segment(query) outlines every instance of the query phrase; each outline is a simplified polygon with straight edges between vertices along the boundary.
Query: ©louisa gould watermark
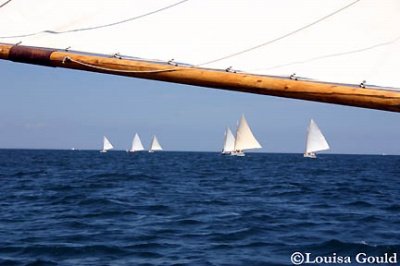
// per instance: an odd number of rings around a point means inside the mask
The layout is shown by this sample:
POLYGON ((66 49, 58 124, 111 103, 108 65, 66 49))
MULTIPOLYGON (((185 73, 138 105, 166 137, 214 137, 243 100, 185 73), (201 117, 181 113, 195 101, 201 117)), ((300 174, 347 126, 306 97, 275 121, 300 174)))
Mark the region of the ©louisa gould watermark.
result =
POLYGON ((361 264, 371 264, 375 265, 380 264, 390 264, 397 265, 398 261, 397 253, 385 253, 382 255, 369 255, 365 253, 361 252, 356 254, 352 256, 343 256, 339 254, 334 253, 327 255, 320 256, 307 252, 294 252, 291 256, 291 260, 292 264, 296 265, 317 264, 352 264, 356 263, 361 264))

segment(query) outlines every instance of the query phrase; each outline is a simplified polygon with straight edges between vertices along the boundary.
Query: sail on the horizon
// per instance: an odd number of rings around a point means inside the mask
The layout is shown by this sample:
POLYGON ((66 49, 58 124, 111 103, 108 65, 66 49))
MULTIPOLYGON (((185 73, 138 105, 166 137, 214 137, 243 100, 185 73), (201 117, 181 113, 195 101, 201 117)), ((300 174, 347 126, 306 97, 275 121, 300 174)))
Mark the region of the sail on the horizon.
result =
POLYGON ((149 152, 158 151, 164 150, 163 149, 160 144, 156 136, 154 134, 150 147, 149 152))
POLYGON ((143 151, 144 149, 144 148, 140 139, 139 135, 136 133, 133 139, 131 149, 128 151, 130 152, 143 151))
POLYGON ((245 150, 254 149, 258 149, 262 148, 262 147, 255 137, 250 128, 246 120, 244 115, 242 115, 241 119, 240 119, 236 134, 235 149, 234 147, 235 151, 241 152, 245 150))
POLYGON ((230 154, 235 151, 235 138, 232 132, 229 127, 227 127, 225 132, 224 139, 224 145, 222 150, 222 154, 230 154))
MULTIPOLYGON (((356 86, 346 86, 353 97, 362 97, 364 86, 376 91, 381 85, 398 92, 400 85, 400 77, 397 72, 400 67, 400 34, 398 30, 400 1, 396 0, 325 0, 284 0, 280 1, 238 0, 233 2, 229 0, 212 1, 164 0, 145 1, 133 0, 89 0, 77 7, 77 2, 66 0, 39 0, 35 1, 22 0, 8 2, 0 7, 0 23, 5 26, 0 31, 0 43, 14 45, 14 50, 5 46, 0 52, 0 58, 36 64, 68 67, 101 72, 108 71, 114 74, 134 74, 143 71, 148 74, 145 78, 166 80, 172 77, 158 75, 164 71, 169 74, 180 69, 149 70, 111 69, 97 64, 98 60, 86 61, 82 58, 60 55, 49 58, 53 48, 59 51, 74 51, 111 57, 144 60, 174 66, 188 66, 194 69, 214 69, 233 73, 237 71, 242 72, 296 80, 319 81, 351 84, 356 86), (17 51, 16 46, 45 47, 51 50, 41 51, 33 57, 22 57, 27 54, 17 51), (46 60, 56 60, 57 64, 46 60)), ((316 87, 306 83, 299 93, 285 93, 284 97, 302 98, 319 101, 334 102, 358 106, 368 105, 369 98, 360 103, 345 99, 337 100, 341 93, 336 93, 330 100, 320 98, 308 91, 316 87)), ((224 85, 231 89, 260 93, 259 87, 267 80, 249 85, 245 83, 248 78, 242 79, 235 76, 239 81, 232 83, 239 87, 224 85)), ((172 81, 219 88, 223 86, 209 81, 210 76, 203 75, 198 79, 190 80, 175 76, 172 81)), ((369 108, 384 108, 388 104, 393 105, 390 109, 397 109, 392 92, 384 103, 369 108)), ((294 87, 268 80, 272 84, 265 87, 273 90, 278 85, 281 92, 294 87)), ((372 90, 368 96, 378 101, 382 98, 372 90)), ((281 94, 264 90, 263 94, 279 96, 281 94)), ((338 87, 328 86, 332 91, 338 87)))
POLYGON ((102 148, 101 152, 105 152, 114 148, 113 146, 106 136, 103 136, 103 150, 102 148))
POLYGON ((307 133, 306 148, 304 155, 306 157, 310 157, 314 158, 316 157, 315 153, 321 151, 327 150, 331 148, 330 147, 324 136, 318 126, 314 121, 315 120, 311 119, 308 129, 307 133))

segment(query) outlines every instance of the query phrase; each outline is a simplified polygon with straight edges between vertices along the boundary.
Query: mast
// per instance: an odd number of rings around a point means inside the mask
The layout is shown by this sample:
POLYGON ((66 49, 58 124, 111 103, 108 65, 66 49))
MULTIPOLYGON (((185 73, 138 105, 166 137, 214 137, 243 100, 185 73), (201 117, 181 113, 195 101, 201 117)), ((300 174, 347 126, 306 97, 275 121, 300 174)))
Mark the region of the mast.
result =
POLYGON ((24 63, 55 67, 59 67, 124 76, 193 85, 228 90, 260 94, 281 97, 337 104, 396 112, 400 112, 400 91, 395 91, 388 88, 361 87, 352 85, 310 81, 306 80, 296 80, 288 78, 240 73, 236 73, 191 66, 182 66, 173 64, 136 60, 112 58, 100 55, 86 54, 61 50, 18 45, 0 44, 0 59, 24 63))

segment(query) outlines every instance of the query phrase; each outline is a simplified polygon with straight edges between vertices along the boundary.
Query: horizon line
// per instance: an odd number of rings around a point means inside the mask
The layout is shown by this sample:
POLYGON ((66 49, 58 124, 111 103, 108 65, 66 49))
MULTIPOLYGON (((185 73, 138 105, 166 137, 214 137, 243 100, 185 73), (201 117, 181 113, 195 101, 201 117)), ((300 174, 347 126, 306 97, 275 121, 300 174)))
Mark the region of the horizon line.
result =
MULTIPOLYGON (((63 148, 0 148, 0 151, 7 150, 20 150, 43 151, 66 151, 77 152, 81 151, 90 152, 99 152, 101 149, 75 149, 69 148, 71 149, 63 148)), ((362 155, 392 156, 400 156, 400 154, 377 153, 336 153, 324 152, 320 152, 319 155, 359 155, 364 156, 362 155)), ((161 151, 156 152, 158 153, 174 152, 178 152, 205 153, 220 153, 220 151, 216 151, 214 150, 210 151, 202 150, 165 150, 161 151)), ((250 151, 245 154, 303 154, 303 152, 264 152, 250 151)), ((127 150, 115 149, 106 152, 127 152, 127 150)), ((138 151, 135 153, 144 153, 149 151, 147 149, 142 151, 138 151)))

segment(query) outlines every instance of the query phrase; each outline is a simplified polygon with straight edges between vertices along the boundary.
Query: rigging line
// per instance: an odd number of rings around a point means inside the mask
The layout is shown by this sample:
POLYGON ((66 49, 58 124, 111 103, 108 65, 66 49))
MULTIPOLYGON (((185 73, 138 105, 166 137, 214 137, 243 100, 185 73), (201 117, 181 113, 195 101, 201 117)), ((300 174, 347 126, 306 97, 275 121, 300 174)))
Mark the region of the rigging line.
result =
MULTIPOLYGON (((115 22, 108 24, 90 27, 61 31, 46 30, 34 33, 12 36, 0 36, 0 38, 6 39, 9 38, 21 38, 28 37, 36 35, 43 33, 57 34, 61 34, 75 32, 86 31, 109 27, 121 24, 135 20, 166 10, 184 3, 190 0, 183 0, 161 8, 141 15, 116 22, 115 22)), ((11 1, 13 0, 8 0, 11 1)))
MULTIPOLYGON (((269 70, 298 64, 302 64, 327 58, 338 57, 351 54, 359 53, 377 48, 384 46, 390 45, 399 41, 400 40, 400 36, 399 36, 394 39, 390 41, 379 43, 371 46, 358 49, 349 51, 320 56, 300 61, 297 61, 289 63, 278 65, 273 66, 266 68, 262 68, 263 71, 264 70, 269 70)), ((261 70, 261 69, 253 69, 256 70, 261 70)))
POLYGON ((108 68, 98 66, 90 64, 77 60, 73 59, 69 57, 65 57, 62 62, 65 64, 67 62, 71 62, 76 63, 80 65, 95 69, 100 70, 116 72, 123 73, 157 73, 168 72, 177 71, 180 69, 178 68, 172 68, 160 70, 145 70, 141 71, 135 70, 124 70, 108 68))
POLYGON ((9 0, 4 3, 0 5, 0 8, 4 7, 6 5, 12 1, 13 0, 9 0))
POLYGON ((209 64, 224 60, 229 58, 243 54, 248 52, 262 47, 273 43, 281 40, 297 33, 323 21, 335 15, 348 8, 361 1, 362 0, 356 0, 345 6, 321 18, 311 23, 297 29, 281 36, 272 40, 263 43, 244 50, 225 56, 217 59, 200 64, 198 66, 206 65, 209 64))

